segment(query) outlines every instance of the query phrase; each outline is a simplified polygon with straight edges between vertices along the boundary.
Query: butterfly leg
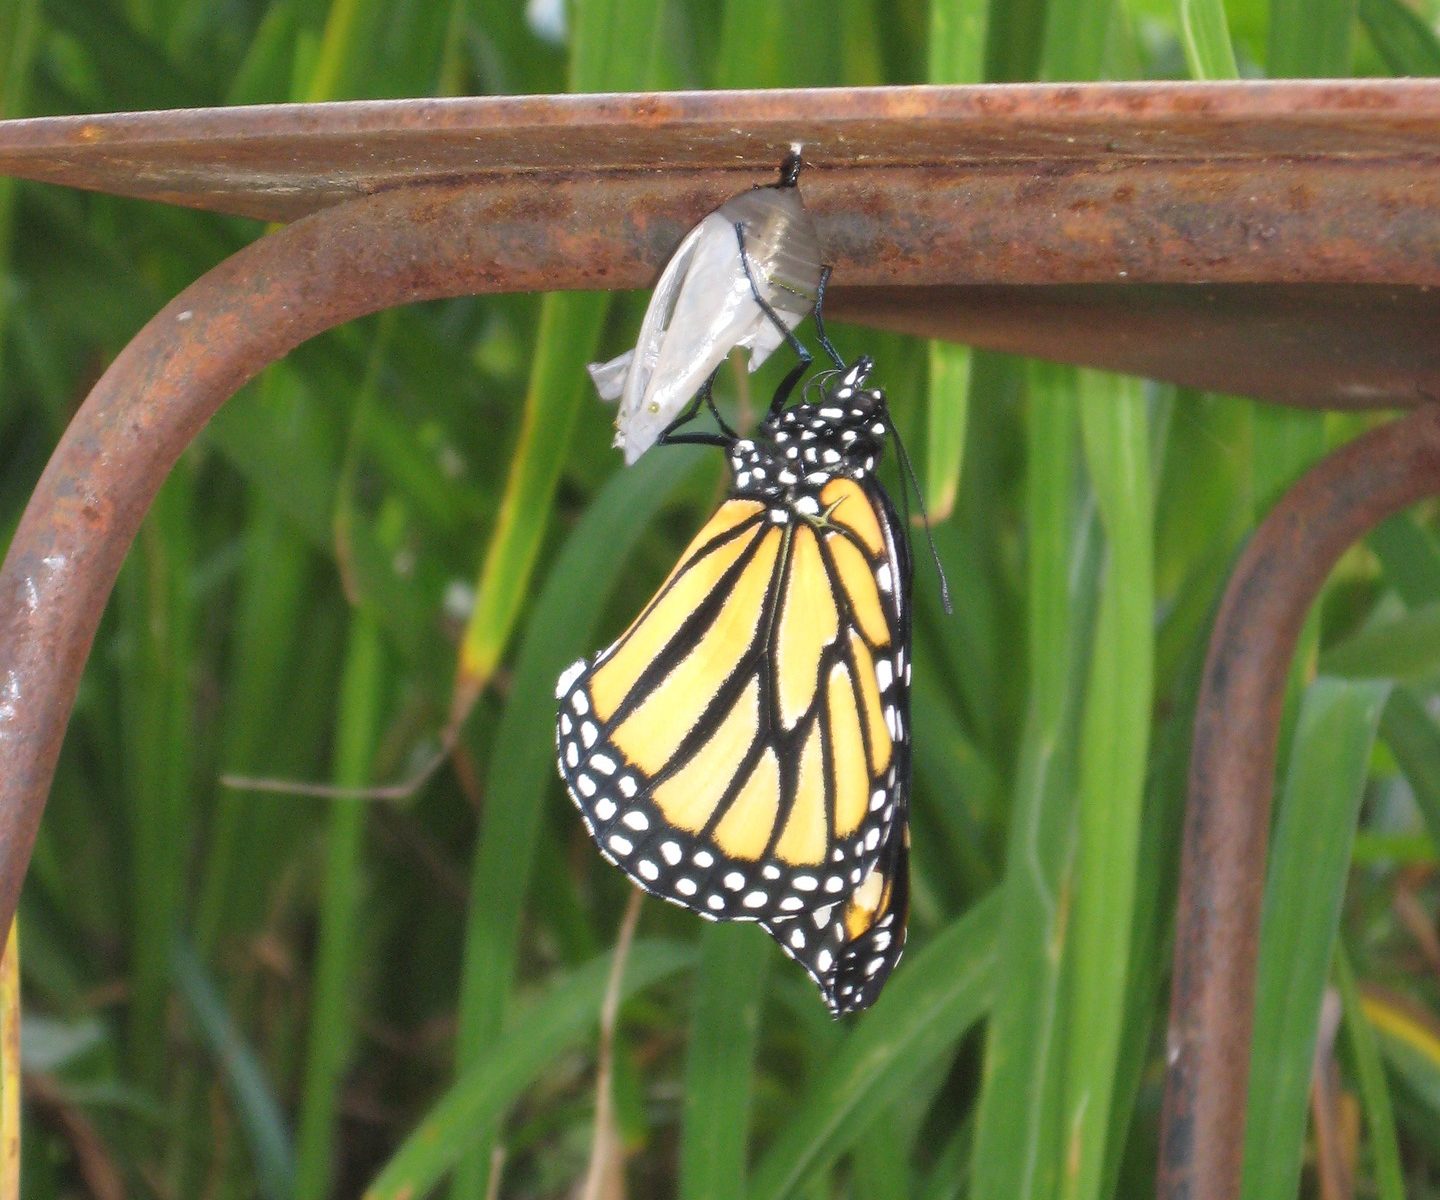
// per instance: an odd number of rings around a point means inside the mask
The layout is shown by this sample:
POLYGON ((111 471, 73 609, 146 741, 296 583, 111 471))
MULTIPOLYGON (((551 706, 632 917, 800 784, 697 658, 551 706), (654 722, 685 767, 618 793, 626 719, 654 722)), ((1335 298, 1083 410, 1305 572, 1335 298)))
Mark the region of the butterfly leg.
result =
POLYGON ((771 402, 768 414, 768 419, 774 419, 784 407, 793 391, 810 364, 806 361, 799 364, 789 372, 777 388, 771 402))
POLYGON ((801 361, 802 367, 809 365, 812 360, 812 355, 780 317, 761 293, 751 268, 750 261, 745 246, 745 237, 743 223, 735 222, 735 228, 739 249, 741 264, 750 287, 753 298, 764 314, 777 329, 801 361))
POLYGON ((738 437, 719 414, 713 399, 713 383, 720 368, 718 366, 682 411, 662 432, 657 439, 657 443, 666 445, 689 444, 714 445, 729 447, 738 437), (720 426, 722 433, 712 433, 700 431, 685 433, 677 432, 680 428, 695 418, 702 403, 708 407, 720 426))
POLYGON ((738 438, 738 434, 725 420, 717 408, 713 396, 713 385, 721 367, 717 367, 706 380, 699 392, 697 399, 702 399, 717 423, 723 435, 732 442, 738 438))
POLYGON ((823 315, 823 303, 825 291, 833 269, 828 265, 824 265, 821 270, 813 313, 818 340, 837 368, 842 369, 847 365, 828 337, 825 327, 823 315))

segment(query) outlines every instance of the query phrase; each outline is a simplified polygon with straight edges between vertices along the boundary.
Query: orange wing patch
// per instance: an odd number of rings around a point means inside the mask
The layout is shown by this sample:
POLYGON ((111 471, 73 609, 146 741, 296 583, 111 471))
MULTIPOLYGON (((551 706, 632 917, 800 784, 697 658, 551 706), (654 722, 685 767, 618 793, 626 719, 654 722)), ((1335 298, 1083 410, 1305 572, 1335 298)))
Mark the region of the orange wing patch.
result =
POLYGON ((776 689, 781 723, 786 730, 792 729, 811 707, 817 695, 820 663, 823 651, 835 641, 839 633, 839 614, 816 535, 809 526, 802 525, 795 529, 785 592, 782 600, 775 652, 776 689))
POLYGON ((863 543, 872 556, 880 556, 885 552, 886 544, 873 504, 858 483, 848 478, 837 478, 825 485, 820 494, 822 509, 831 510, 830 523, 844 525, 863 543))
POLYGON ((704 598, 716 589, 725 574, 753 543, 755 535, 738 535, 718 544, 713 544, 762 510, 760 505, 746 501, 734 501, 724 504, 688 549, 657 595, 605 657, 592 676, 591 691, 597 713, 602 720, 608 720, 625 696, 634 688, 642 673, 674 638, 704 598))
MULTIPOLYGON (((681 661, 613 733, 613 739, 628 761, 637 764, 647 776, 656 776, 671 759, 737 665, 739 654, 752 644, 771 583, 781 543, 781 532, 773 530, 765 534, 713 622, 681 661)), ((635 633, 637 639, 645 633, 643 624, 635 633)))

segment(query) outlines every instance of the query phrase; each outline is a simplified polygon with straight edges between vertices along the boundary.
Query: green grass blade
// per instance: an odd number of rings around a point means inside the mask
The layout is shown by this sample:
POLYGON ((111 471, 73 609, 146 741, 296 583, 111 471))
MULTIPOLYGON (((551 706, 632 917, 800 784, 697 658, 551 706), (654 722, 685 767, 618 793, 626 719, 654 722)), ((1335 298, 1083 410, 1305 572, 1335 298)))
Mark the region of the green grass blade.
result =
POLYGON ((1431 533, 1420 526, 1409 513, 1390 518, 1374 529, 1367 540, 1381 561, 1386 580, 1408 607, 1418 607, 1440 599, 1440 547, 1431 533))
POLYGON ((1271 0, 1269 34, 1267 52, 1267 74, 1273 78, 1337 77, 1349 75, 1351 71, 1357 0, 1271 0))
MULTIPOLYGON (((968 414, 971 377, 971 348, 932 340, 929 347, 929 382, 926 405, 927 429, 925 484, 926 507, 932 521, 944 521, 954 509, 958 494, 968 414)), ((989 0, 931 0, 928 51, 928 79, 934 84, 964 84, 984 81, 984 52, 989 14, 989 0)))
MULTIPOLYGON (((501 1029, 514 978, 523 909, 545 797, 555 788, 554 741, 554 682, 570 662, 593 649, 604 602, 647 524, 695 464, 696 455, 677 449, 666 455, 652 455, 612 477, 568 538, 531 610, 505 711, 494 740, 505 751, 494 756, 486 777, 486 793, 509 801, 486 806, 473 861, 460 990, 457 1059, 460 1071, 480 1058, 501 1029)), ((482 1194, 491 1159, 484 1148, 468 1157, 457 1177, 457 1195, 482 1194)))
POLYGON ((1079 830, 1075 896, 1068 952, 1072 954, 1070 1028, 1086 1032, 1070 1039, 1066 1073, 1064 1177, 1060 1194, 1073 1200, 1098 1197, 1106 1163, 1116 1069, 1129 996, 1129 956, 1138 867, 1137 858, 1148 747, 1154 667, 1153 501, 1151 495, 1150 441, 1145 399, 1139 380, 1081 372, 1081 423, 1090 475, 1108 544, 1083 721, 1079 776, 1079 830))
POLYGON ((909 1139, 892 1136, 864 1138, 856 1145, 851 1156, 851 1181, 856 1194, 865 1196, 869 1200, 911 1200, 914 1194, 914 1181, 908 1168, 911 1146, 909 1139))
POLYGON ((714 72, 716 88, 779 86, 789 75, 786 66, 787 42, 785 35, 789 14, 786 5, 775 0, 725 0, 714 72))
POLYGON ((1271 851, 1262 922, 1253 1045, 1267 1049, 1254 1057, 1251 1068, 1249 1121, 1246 1130, 1242 1200, 1293 1200, 1298 1188, 1306 1124, 1307 1103, 1320 1004, 1333 953, 1350 856, 1370 751, 1389 686, 1383 683, 1355 683, 1321 677, 1307 689, 1302 702, 1271 851))
MULTIPOLYGON (((1167 715, 1155 733, 1152 766, 1142 818, 1127 995, 1129 1005, 1117 1067, 1104 1196, 1146 1194, 1154 1188, 1149 1178, 1137 1189, 1120 1182, 1123 1169, 1132 1158, 1127 1142, 1136 1141, 1148 1146, 1150 1134, 1158 1142, 1157 1111, 1141 1109, 1138 1103, 1142 1088, 1154 1080, 1146 1074, 1151 1065, 1152 1031, 1167 1019, 1161 1000, 1169 977, 1174 904, 1178 886, 1180 849, 1193 728, 1207 646, 1205 634, 1197 634, 1164 705, 1167 715)), ((1220 585, 1213 587, 1209 607, 1212 614, 1219 601, 1220 585)), ((1142 1155, 1153 1164, 1152 1153, 1142 1155)))
MULTIPOLYGON (((486 687, 507 646, 530 588, 560 471, 566 458, 579 404, 594 393, 584 367, 594 353, 610 300, 607 293, 548 294, 544 301, 519 440, 514 452, 498 517, 478 579, 476 602, 462 642, 457 683, 459 692, 476 694, 486 687)), ((573 25, 569 90, 577 92, 644 90, 650 81, 662 0, 577 0, 569 10, 573 25)))
POLYGON ((233 1102, 253 1164, 257 1191, 268 1200, 288 1200, 294 1193, 295 1153, 281 1107, 258 1056, 245 1039, 191 943, 177 937, 172 949, 172 965, 179 995, 184 1000, 233 1102))
POLYGON ((1032 363, 1027 404, 1028 648, 1030 689, 1013 793, 1001 904, 1001 931, 996 972, 996 1005, 987 1031, 986 1066, 978 1108, 972 1191, 977 1196, 1024 1196, 1039 1200, 1052 1194, 1060 1157, 1061 1064, 1064 1051, 1064 968, 1075 843, 1073 771, 1077 710, 1088 624, 1084 611, 1093 598, 1094 568, 1085 564, 1087 550, 1072 546, 1075 437, 1076 372, 1068 368, 1032 363))
POLYGON ((366 60, 355 43, 366 5, 360 0, 330 0, 323 32, 303 98, 311 103, 344 98, 348 93, 346 69, 366 60))
MULTIPOLYGON (((0 118, 13 119, 25 115, 33 59, 40 40, 39 0, 12 0, 10 4, 0 5, 0 118)), ((5 345, 9 311, 13 301, 10 266, 14 203, 18 184, 15 179, 0 179, 0 371, 4 368, 5 345)))
POLYGON ((1415 681, 1434 675, 1440 668, 1440 601, 1411 609, 1387 620, 1379 621, 1328 649, 1320 658, 1320 667, 1324 673, 1346 678, 1389 678, 1406 681, 1415 681))
POLYGON ((1392 1105, 1375 1033, 1365 1014, 1348 955, 1342 942, 1337 942, 1334 965, 1334 977, 1343 1005, 1345 1027, 1358 1079, 1360 1095, 1368 1127, 1379 1200, 1405 1200, 1406 1191, 1392 1105))
POLYGON ((1432 841, 1440 848, 1440 731, 1421 699, 1409 688, 1397 688, 1391 694, 1381 719, 1381 734, 1410 785, 1418 808, 1432 841))
POLYGON ((765 976, 774 951, 763 932, 749 924, 712 924, 705 927, 700 938, 700 962, 693 1005, 686 1070, 680 1156, 680 1197, 710 1200, 740 1200, 744 1195, 754 1059, 765 976))
MULTIPOLYGON (((245 775, 280 775, 307 770, 309 762, 276 758, 278 749, 291 747, 282 732, 296 728, 292 703, 276 704, 276 681, 287 677, 307 634, 296 614, 304 613, 307 585, 312 585, 309 547, 263 493, 253 496, 247 516, 243 565, 233 620, 233 649, 228 658, 223 744, 219 762, 224 771, 245 775)), ((265 890, 257 882, 269 882, 268 855, 279 844, 277 804, 260 801, 255 794, 224 790, 219 794, 200 886, 200 898, 193 933, 198 951, 209 960, 227 931, 252 928, 263 918, 265 890)))
POLYGON ((1115 7, 1113 0, 1049 0, 1046 11, 1045 37, 1041 73, 1042 79, 1054 81, 1089 81, 1103 78, 1107 43, 1115 7))
POLYGON ((927 428, 925 490, 927 514, 932 522, 945 521, 953 511, 958 497, 968 415, 972 355, 969 347, 931 341, 929 348, 929 385, 927 391, 927 428))
POLYGON ((583 367, 593 355, 610 298, 605 293, 548 295, 543 303, 539 337, 520 433, 495 528, 486 551, 477 586, 477 598, 462 643, 457 687, 472 693, 484 690, 509 644, 512 631, 530 593, 533 573, 548 524, 554 491, 567 454, 579 406, 593 390, 583 367))
POLYGON ((1440 42, 1435 32, 1415 10, 1402 0, 1359 0, 1359 15, 1369 37, 1387 66, 1397 75, 1416 76, 1440 76, 1440 42))
POLYGON ((948 1200, 965 1194, 965 1182, 968 1177, 974 1134, 973 1122, 967 1118, 958 1125, 939 1149, 929 1173, 916 1193, 919 1200, 948 1200))
MULTIPOLYGON (((490 1045, 467 1066, 451 1089, 433 1106, 364 1192, 364 1200, 418 1200, 432 1189, 471 1146, 493 1136, 501 1120, 525 1089, 562 1055, 577 1047, 596 1025, 611 966, 610 952, 552 983, 541 997, 522 1012, 507 1033, 490 1045)), ((632 945, 620 988, 622 1000, 692 965, 693 950, 671 943, 644 939, 632 945)))
POLYGON ((1362 989, 1361 1000, 1362 1009, 1374 1032, 1394 1083, 1399 1084, 1391 1094, 1397 1101, 1397 1116, 1410 1131, 1412 1145, 1435 1146, 1440 1132, 1440 1022, 1433 1011, 1405 997, 1378 989, 1362 989))
POLYGON ((750 1200, 783 1200, 883 1122, 890 1105, 901 1099, 931 1065, 949 1053, 960 1037, 991 1005, 999 902, 994 895, 971 908, 896 972, 877 1002, 825 1062, 803 1100, 775 1138, 755 1170, 748 1193, 750 1200))
MULTIPOLYGON (((294 1195, 300 1200, 322 1200, 330 1193, 340 1085, 352 1045, 358 1005, 354 989, 363 887, 363 852, 366 809, 362 802, 334 801, 326 828, 319 939, 297 1140, 297 1165, 294 1195)), ((368 785, 379 733, 385 682, 384 659, 379 626, 368 614, 360 610, 353 619, 343 676, 336 733, 335 782, 343 787, 368 785)))
POLYGON ((1176 0, 1182 43, 1191 77, 1197 80, 1222 80, 1239 78, 1239 72, 1226 18, 1223 0, 1176 0))
POLYGON ((190 726, 195 678, 195 600, 190 577, 195 567, 194 474, 183 463, 161 488, 123 574, 120 598, 137 637, 125 658, 125 775, 130 791, 132 872, 130 944, 130 1036, 137 1082, 158 1092, 166 1071, 166 1007, 171 986, 170 947, 181 920, 187 841, 176 833, 189 827, 194 773, 194 754, 190 726))

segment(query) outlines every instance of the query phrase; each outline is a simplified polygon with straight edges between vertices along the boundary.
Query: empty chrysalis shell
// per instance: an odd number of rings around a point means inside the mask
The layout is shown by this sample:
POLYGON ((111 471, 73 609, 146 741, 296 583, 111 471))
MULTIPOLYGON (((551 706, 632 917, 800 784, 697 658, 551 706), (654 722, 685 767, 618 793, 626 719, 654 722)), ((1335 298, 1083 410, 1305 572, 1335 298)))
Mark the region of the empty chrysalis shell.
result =
POLYGON ((741 260, 737 224, 743 231, 746 257, 760 293, 790 330, 812 311, 821 272, 821 255, 817 234, 794 183, 799 169, 799 154, 792 154, 782 166, 780 184, 752 189, 727 201, 690 230, 663 270, 648 306, 635 348, 606 363, 591 364, 588 369, 603 400, 618 400, 615 443, 631 465, 655 442, 734 347, 748 349, 750 372, 756 370, 784 338, 756 302, 741 260))

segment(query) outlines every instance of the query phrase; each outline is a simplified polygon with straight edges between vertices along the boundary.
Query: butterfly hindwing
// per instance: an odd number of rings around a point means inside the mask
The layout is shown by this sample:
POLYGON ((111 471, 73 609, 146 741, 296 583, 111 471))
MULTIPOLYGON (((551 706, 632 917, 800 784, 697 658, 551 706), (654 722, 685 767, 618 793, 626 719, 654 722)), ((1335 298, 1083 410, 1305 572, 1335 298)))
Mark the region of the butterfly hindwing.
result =
POLYGON ((781 921, 762 924, 790 958, 801 964, 817 985, 828 1007, 835 1016, 863 1010, 873 1003, 900 958, 905 944, 909 886, 909 857, 907 829, 898 823, 874 868, 852 895, 830 906, 781 921))

